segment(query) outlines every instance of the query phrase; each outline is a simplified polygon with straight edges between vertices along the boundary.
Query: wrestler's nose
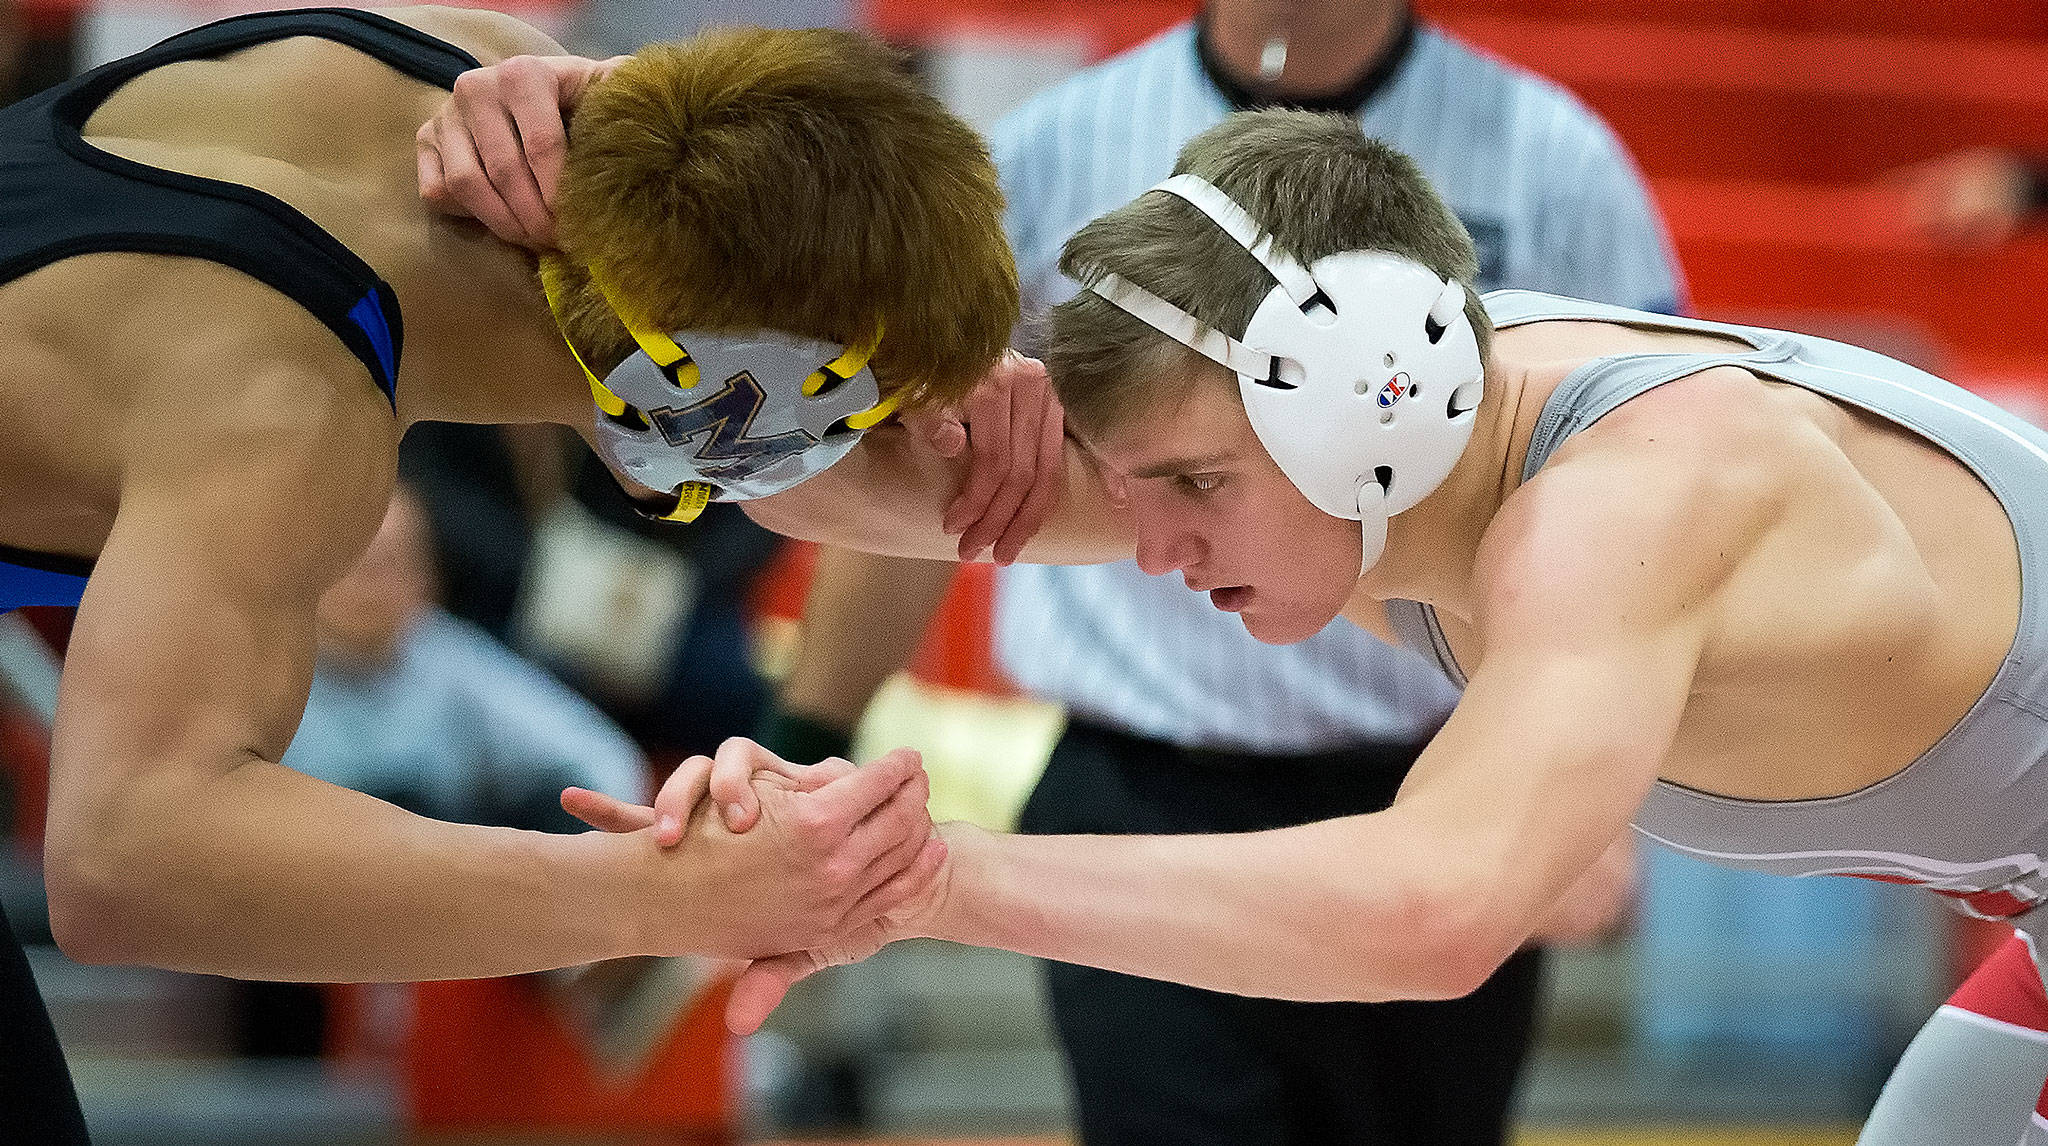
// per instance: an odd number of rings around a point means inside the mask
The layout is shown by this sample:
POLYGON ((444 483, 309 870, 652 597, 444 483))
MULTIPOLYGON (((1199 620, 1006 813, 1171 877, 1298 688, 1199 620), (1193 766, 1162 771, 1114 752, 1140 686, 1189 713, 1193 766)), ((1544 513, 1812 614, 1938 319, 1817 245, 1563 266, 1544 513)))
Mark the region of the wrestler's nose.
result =
POLYGON ((1136 560, 1141 570, 1149 575, 1157 576, 1179 571, 1198 564, 1205 550, 1200 536, 1168 519, 1140 514, 1136 517, 1136 560))

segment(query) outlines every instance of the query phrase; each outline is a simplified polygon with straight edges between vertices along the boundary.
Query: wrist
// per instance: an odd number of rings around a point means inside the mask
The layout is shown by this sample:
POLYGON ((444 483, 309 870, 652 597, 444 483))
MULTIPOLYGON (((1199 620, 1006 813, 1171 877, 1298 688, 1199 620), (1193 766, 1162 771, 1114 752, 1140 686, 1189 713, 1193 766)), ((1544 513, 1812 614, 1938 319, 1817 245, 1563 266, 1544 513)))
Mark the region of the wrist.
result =
POLYGON ((585 961, 643 955, 665 955, 694 950, 686 938, 672 934, 674 920, 687 917, 688 896, 677 897, 673 873, 663 869, 669 855, 654 845, 649 830, 626 833, 588 831, 574 836, 551 836, 544 839, 562 841, 566 864, 574 874, 561 902, 571 918, 584 920, 593 930, 592 941, 602 950, 585 961))
POLYGON ((939 939, 979 946, 990 946, 994 936, 986 921, 1001 912, 995 892, 1001 883, 1002 842, 1006 837, 963 821, 950 821, 937 824, 937 832, 948 851, 941 867, 930 911, 910 927, 917 937, 939 939))

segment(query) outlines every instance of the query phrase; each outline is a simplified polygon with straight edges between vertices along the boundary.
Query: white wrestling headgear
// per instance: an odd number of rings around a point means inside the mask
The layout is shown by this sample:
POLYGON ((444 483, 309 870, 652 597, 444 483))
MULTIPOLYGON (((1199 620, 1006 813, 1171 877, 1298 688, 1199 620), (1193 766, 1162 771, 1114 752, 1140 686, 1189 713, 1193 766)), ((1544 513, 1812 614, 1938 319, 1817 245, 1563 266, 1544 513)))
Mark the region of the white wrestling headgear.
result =
POLYGON ((1183 310, 1113 273, 1106 273, 1088 289, 1163 334, 1236 372, 1249 420, 1263 446, 1296 488, 1325 514, 1362 522, 1362 570, 1371 568, 1384 552, 1387 518, 1416 505, 1447 478, 1470 440, 1483 390, 1483 368, 1474 331, 1465 311, 1466 289, 1410 259, 1381 251, 1347 251, 1325 256, 1308 268, 1278 251, 1247 212, 1216 187, 1197 176, 1182 173, 1149 189, 1177 195, 1199 209, 1256 258, 1277 279, 1239 341, 1207 326, 1183 310))
MULTIPOLYGON (((710 500, 750 500, 788 490, 839 462, 871 427, 892 413, 896 399, 883 400, 868 363, 883 336, 880 330, 866 344, 852 348, 773 330, 732 333, 651 331, 626 318, 593 271, 593 281, 641 349, 599 380, 571 343, 570 350, 585 373, 598 411, 596 451, 615 475, 674 498, 675 504, 643 513, 662 520, 693 521, 710 500)), ((551 258, 542 260, 542 280, 551 310, 561 326, 561 267, 551 258)))

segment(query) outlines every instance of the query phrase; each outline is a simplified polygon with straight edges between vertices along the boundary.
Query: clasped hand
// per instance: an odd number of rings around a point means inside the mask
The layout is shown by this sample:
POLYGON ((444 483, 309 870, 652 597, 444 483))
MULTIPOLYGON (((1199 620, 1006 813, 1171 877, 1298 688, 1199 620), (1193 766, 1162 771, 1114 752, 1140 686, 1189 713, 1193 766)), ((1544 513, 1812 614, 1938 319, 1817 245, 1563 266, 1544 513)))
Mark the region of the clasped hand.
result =
POLYGON ((618 834, 651 830, 657 846, 674 849, 693 833, 742 837, 773 854, 766 862, 757 857, 736 866, 726 894, 759 909, 747 932, 766 936, 766 945, 728 953, 751 959, 727 1003, 727 1026, 737 1034, 753 1033, 794 983, 822 968, 860 961, 892 941, 917 935, 944 895, 947 851, 926 810, 930 784, 915 750, 897 749, 860 768, 837 758, 806 766, 785 760, 750 740, 735 737, 722 744, 715 757, 693 756, 672 772, 650 808, 584 789, 571 787, 561 794, 562 807, 593 827, 618 834))

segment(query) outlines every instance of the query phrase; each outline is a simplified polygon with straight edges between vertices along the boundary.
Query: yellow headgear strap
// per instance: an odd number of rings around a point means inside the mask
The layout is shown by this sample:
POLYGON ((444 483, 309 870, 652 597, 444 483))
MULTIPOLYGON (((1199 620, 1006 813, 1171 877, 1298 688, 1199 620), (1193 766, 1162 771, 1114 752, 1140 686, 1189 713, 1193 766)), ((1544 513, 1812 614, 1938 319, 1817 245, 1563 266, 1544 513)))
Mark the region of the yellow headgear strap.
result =
POLYGON ((883 398, 866 410, 846 418, 846 423, 850 429, 864 430, 877 424, 895 412, 900 402, 901 392, 883 398))
POLYGON ((814 396, 825 388, 832 377, 842 381, 851 378, 867 365, 882 338, 882 328, 878 325, 876 332, 866 343, 846 349, 840 356, 808 376, 802 386, 802 393, 806 396, 814 396))
POLYGON ((546 300, 558 329, 572 356, 586 376, 595 403, 603 412, 614 417, 624 417, 627 407, 623 400, 611 391, 588 366, 568 335, 564 321, 564 297, 566 290, 562 282, 563 270, 559 256, 547 255, 540 260, 540 274, 546 300))
POLYGON ((677 502, 674 508, 667 513, 659 516, 658 520, 688 523, 696 520, 708 505, 715 490, 708 482, 685 482, 676 490, 677 502))

